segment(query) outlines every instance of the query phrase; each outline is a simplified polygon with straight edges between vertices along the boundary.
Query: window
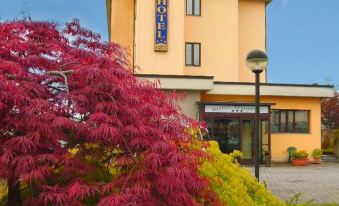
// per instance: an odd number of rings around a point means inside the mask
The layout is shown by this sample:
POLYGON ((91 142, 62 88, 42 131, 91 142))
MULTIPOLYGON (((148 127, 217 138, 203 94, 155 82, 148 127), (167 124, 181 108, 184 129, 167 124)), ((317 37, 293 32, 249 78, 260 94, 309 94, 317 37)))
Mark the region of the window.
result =
POLYGON ((196 16, 200 16, 201 14, 201 0, 186 0, 186 15, 196 16))
POLYGON ((185 48, 185 56, 186 54, 185 62, 187 66, 200 66, 200 60, 201 58, 200 53, 201 47, 200 43, 186 43, 185 48))
POLYGON ((302 133, 308 133, 309 131, 309 111, 303 110, 272 110, 271 119, 271 131, 274 132, 283 132, 302 133))

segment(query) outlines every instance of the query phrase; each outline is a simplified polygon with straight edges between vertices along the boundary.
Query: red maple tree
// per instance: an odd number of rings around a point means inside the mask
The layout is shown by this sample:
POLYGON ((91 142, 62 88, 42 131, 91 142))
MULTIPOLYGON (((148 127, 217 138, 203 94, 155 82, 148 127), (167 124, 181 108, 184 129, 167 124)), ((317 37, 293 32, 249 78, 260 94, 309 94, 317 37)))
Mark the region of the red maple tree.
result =
POLYGON ((219 205, 207 181, 199 177, 197 168, 202 152, 194 150, 183 150, 178 146, 190 142, 192 138, 186 131, 188 127, 195 123, 180 114, 171 97, 165 95, 156 89, 156 85, 136 79, 128 69, 125 51, 115 44, 101 43, 100 36, 80 26, 76 19, 62 28, 56 24, 44 22, 20 21, 0 22, 0 176, 8 181, 8 205, 106 205, 152 205, 156 206, 167 205, 219 205))
POLYGON ((338 129, 339 127, 339 94, 337 91, 334 96, 330 98, 322 100, 321 105, 321 116, 322 124, 327 128, 334 129, 338 129))

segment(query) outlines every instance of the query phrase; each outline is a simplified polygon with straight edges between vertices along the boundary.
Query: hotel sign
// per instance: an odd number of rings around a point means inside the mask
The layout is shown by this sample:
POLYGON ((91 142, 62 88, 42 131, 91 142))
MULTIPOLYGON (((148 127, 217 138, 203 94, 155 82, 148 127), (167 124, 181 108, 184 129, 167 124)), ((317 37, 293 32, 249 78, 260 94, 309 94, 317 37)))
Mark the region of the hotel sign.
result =
MULTIPOLYGON (((229 105, 205 105, 205 112, 208 113, 255 113, 255 106, 229 105)), ((261 106, 260 109, 260 113, 265 114, 269 113, 269 111, 268 106, 261 106)))
POLYGON ((170 0, 156 0, 156 7, 155 16, 156 20, 155 38, 155 51, 159 51, 164 52, 168 51, 167 35, 168 25, 168 1, 170 0))

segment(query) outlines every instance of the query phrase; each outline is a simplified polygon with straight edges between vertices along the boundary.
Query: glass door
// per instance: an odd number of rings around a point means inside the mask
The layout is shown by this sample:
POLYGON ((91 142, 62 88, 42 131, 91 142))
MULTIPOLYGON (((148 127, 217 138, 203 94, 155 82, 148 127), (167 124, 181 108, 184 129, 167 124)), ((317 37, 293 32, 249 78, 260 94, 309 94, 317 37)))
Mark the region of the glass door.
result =
MULTIPOLYGON (((255 139, 254 141, 255 135, 255 123, 254 119, 250 119, 246 120, 243 119, 241 122, 241 150, 243 154, 243 159, 247 162, 254 162, 255 154, 255 143, 254 145, 255 139)), ((267 120, 261 120, 259 129, 260 131, 259 144, 261 144, 260 150, 259 153, 260 158, 259 156, 261 162, 265 162, 267 155, 269 151, 268 132, 267 131, 267 120)))
POLYGON ((268 128, 268 120, 261 120, 261 138, 261 160, 262 162, 266 162, 268 157, 270 147, 269 143, 269 139, 268 128))
POLYGON ((253 142, 254 138, 254 120, 242 120, 242 147, 241 147, 243 155, 243 159, 246 160, 253 160, 254 154, 254 146, 253 142))
POLYGON ((238 119, 215 119, 214 124, 214 138, 218 141, 220 148, 220 150, 224 153, 232 153, 234 149, 235 150, 240 150, 240 120, 238 119))
MULTIPOLYGON (((231 153, 235 150, 240 150, 243 154, 243 164, 254 164, 255 152, 254 138, 255 134, 255 122, 253 118, 245 118, 241 117, 239 118, 215 118, 206 120, 209 132, 212 134, 206 137, 208 140, 212 140, 217 141, 222 152, 227 154, 231 153)), ((264 163, 269 153, 269 134, 267 129, 268 127, 268 120, 264 119, 261 119, 260 124, 260 140, 259 144, 261 145, 259 153, 261 162, 264 163)))

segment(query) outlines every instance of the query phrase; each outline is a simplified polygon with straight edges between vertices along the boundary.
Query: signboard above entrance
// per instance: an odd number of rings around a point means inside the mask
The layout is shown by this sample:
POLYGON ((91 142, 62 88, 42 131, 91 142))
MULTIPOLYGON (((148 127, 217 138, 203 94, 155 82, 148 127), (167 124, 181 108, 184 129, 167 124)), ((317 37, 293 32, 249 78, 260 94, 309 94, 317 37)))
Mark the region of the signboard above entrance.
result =
POLYGON ((156 0, 156 9, 155 13, 156 13, 155 17, 156 21, 155 35, 155 51, 159 51, 164 52, 168 51, 167 35, 168 23, 168 1, 170 0, 156 0))
MULTIPOLYGON (((205 105, 205 112, 208 113, 255 113, 255 106, 241 105, 205 105)), ((260 113, 265 114, 269 113, 269 107, 267 106, 261 106, 260 109, 260 113)))

